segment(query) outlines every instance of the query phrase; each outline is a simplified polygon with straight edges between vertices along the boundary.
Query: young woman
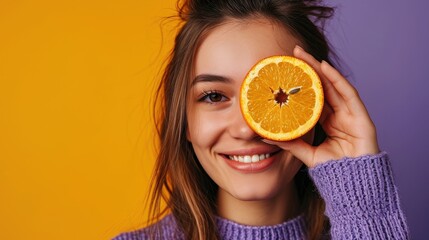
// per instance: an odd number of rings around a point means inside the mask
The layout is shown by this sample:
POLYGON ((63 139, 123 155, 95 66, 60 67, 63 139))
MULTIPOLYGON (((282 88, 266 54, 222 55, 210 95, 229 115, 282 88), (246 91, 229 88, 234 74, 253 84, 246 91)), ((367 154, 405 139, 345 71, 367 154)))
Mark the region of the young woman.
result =
POLYGON ((375 127, 356 91, 339 72, 329 64, 330 51, 321 26, 324 20, 332 15, 332 8, 321 6, 318 0, 189 0, 180 5, 179 14, 184 23, 177 36, 174 48, 160 86, 160 97, 162 114, 159 126, 160 148, 152 184, 151 216, 155 223, 144 229, 119 235, 115 240, 150 239, 395 239, 408 239, 406 220, 400 207, 387 153, 380 151, 377 143, 375 127), (239 104, 240 86, 249 69, 261 59, 273 55, 292 55, 307 62, 317 71, 323 82, 326 99, 325 107, 318 126, 300 139, 287 142, 276 142, 263 139, 248 127, 241 114, 239 104), (237 162, 230 165, 231 159, 255 158, 256 163, 237 162), (160 204, 164 198, 168 208, 163 211, 160 204))

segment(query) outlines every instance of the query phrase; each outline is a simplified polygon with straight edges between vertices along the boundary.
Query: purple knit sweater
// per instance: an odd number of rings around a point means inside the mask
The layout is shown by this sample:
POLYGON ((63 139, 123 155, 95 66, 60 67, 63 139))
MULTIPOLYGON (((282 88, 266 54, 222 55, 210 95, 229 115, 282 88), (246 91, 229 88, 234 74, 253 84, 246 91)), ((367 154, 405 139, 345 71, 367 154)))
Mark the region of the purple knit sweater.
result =
MULTIPOLYGON (((326 214, 329 218, 331 225, 330 234, 332 239, 409 239, 408 230, 403 212, 400 208, 398 194, 394 182, 388 155, 384 152, 376 155, 364 156, 356 158, 346 158, 321 164, 309 170, 311 176, 326 204, 326 214)), ((246 226, 218 217, 217 224, 221 238, 242 240, 255 239, 292 239, 306 239, 306 227, 303 215, 280 224, 272 226, 246 226)), ((162 239, 184 239, 183 235, 178 228, 173 216, 169 215, 156 224, 162 228, 162 239)), ((125 233, 114 238, 114 240, 137 240, 150 239, 147 234, 148 228, 125 233)))

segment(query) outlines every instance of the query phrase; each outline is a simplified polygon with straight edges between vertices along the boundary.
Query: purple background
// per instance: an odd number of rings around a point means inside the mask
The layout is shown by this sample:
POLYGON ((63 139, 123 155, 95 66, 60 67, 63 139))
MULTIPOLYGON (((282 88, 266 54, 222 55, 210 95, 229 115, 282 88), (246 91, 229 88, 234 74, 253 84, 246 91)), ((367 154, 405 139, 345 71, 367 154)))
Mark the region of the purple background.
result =
POLYGON ((429 166, 429 161, 425 152, 429 150, 428 138, 429 130, 429 40, 429 1, 419 0, 402 1, 398 0, 327 0, 327 5, 336 6, 336 12, 333 19, 327 25, 327 30, 331 43, 345 66, 344 71, 348 78, 358 89, 377 127, 379 144, 381 148, 390 154, 396 181, 399 189, 401 203, 407 217, 412 239, 427 239, 429 210, 429 177, 426 173, 429 166))

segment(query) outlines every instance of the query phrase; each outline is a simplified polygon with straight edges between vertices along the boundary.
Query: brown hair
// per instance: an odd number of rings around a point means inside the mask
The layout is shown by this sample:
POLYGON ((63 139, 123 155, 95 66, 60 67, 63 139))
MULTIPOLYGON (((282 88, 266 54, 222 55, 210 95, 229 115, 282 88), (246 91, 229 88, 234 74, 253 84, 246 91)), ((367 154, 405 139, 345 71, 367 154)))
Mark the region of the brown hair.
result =
MULTIPOLYGON (((323 33, 323 21, 332 15, 334 9, 322 5, 316 0, 185 0, 178 3, 179 16, 183 23, 176 37, 174 46, 160 83, 156 100, 155 112, 159 114, 156 118, 160 146, 151 186, 151 193, 149 209, 150 220, 157 221, 167 210, 171 210, 178 224, 186 239, 219 239, 215 222, 217 186, 200 165, 191 145, 187 140, 186 135, 187 122, 186 113, 186 101, 193 70, 195 55, 203 36, 228 18, 237 19, 245 19, 257 16, 268 18, 291 31, 304 46, 303 47, 317 59, 329 61, 329 47, 323 33), (167 203, 167 208, 161 209, 163 199, 167 203)), ((324 216, 324 204, 312 183, 304 167, 295 178, 308 228, 308 239, 320 239, 329 224, 324 216)), ((315 145, 321 143, 325 137, 322 129, 318 126, 316 130, 315 145)), ((161 231, 153 233, 158 235, 161 231)))

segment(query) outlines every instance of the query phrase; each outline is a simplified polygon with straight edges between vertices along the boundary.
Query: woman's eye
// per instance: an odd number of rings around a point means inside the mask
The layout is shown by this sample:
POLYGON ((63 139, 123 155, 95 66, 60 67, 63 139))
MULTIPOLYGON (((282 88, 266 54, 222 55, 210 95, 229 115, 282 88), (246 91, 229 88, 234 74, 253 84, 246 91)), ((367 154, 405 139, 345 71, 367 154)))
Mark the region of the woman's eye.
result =
POLYGON ((208 98, 211 102, 218 102, 222 101, 223 97, 221 94, 215 93, 213 93, 209 95, 208 98))
POLYGON ((199 100, 202 101, 203 101, 211 103, 217 103, 226 101, 227 99, 223 94, 215 92, 208 92, 210 93, 205 93, 203 97, 199 100))

